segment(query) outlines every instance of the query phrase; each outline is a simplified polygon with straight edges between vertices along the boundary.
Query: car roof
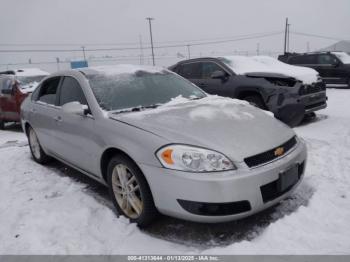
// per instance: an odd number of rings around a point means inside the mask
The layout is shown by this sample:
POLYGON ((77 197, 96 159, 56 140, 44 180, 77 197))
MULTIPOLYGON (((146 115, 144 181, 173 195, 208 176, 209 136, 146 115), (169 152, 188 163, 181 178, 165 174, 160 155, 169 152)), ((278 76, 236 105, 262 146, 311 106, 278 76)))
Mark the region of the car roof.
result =
POLYGON ((206 60, 214 60, 218 61, 220 59, 217 57, 201 57, 199 58, 187 59, 179 61, 177 64, 185 63, 190 62, 196 62, 206 60))
POLYGON ((116 65, 100 66, 92 67, 88 67, 79 69, 75 69, 77 70, 85 75, 89 75, 98 74, 100 73, 109 75, 122 74, 132 74, 138 71, 143 71, 151 73, 156 73, 161 72, 165 70, 165 68, 146 65, 141 65, 123 64, 120 64, 116 65))

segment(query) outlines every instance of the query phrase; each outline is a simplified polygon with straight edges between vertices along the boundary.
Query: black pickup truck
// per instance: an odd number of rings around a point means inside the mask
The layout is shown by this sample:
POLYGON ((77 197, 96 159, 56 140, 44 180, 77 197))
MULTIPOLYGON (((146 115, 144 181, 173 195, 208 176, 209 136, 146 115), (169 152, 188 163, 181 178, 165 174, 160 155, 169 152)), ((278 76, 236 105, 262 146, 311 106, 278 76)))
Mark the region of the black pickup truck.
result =
POLYGON ((289 53, 282 55, 280 55, 278 59, 283 62, 294 65, 309 67, 315 69, 320 75, 325 83, 327 87, 338 88, 350 88, 350 55, 345 52, 336 51, 332 52, 324 52, 302 53, 304 54, 296 53, 289 53))

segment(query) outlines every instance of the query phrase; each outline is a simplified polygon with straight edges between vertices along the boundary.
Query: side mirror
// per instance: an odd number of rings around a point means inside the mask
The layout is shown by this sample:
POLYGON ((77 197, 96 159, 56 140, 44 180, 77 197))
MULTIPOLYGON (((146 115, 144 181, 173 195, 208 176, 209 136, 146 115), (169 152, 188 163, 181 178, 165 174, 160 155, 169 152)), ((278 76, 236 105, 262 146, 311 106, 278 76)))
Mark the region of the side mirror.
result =
POLYGON ((214 79, 222 79, 226 78, 227 75, 224 71, 218 70, 216 71, 215 71, 211 74, 211 78, 214 79))
POLYGON ((11 95, 13 94, 13 89, 2 89, 1 92, 2 94, 11 95))
POLYGON ((72 102, 70 102, 65 104, 62 106, 62 110, 67 113, 72 114, 83 116, 87 114, 87 111, 88 109, 86 105, 82 105, 82 104, 76 101, 72 102))
POLYGON ((334 60, 332 64, 332 66, 337 67, 340 65, 340 62, 336 60, 334 60))

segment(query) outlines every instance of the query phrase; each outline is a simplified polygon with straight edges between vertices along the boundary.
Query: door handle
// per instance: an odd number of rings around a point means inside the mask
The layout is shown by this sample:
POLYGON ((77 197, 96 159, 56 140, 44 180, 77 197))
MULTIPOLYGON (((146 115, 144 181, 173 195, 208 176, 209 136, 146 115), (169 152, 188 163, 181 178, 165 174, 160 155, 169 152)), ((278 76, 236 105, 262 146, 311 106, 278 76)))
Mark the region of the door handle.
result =
POLYGON ((60 116, 56 116, 58 117, 54 117, 54 120, 57 122, 62 122, 62 117, 60 116))
POLYGON ((198 83, 199 88, 200 87, 202 87, 207 86, 203 83, 198 83))
POLYGON ((31 110, 32 113, 36 113, 36 111, 33 107, 31 110))

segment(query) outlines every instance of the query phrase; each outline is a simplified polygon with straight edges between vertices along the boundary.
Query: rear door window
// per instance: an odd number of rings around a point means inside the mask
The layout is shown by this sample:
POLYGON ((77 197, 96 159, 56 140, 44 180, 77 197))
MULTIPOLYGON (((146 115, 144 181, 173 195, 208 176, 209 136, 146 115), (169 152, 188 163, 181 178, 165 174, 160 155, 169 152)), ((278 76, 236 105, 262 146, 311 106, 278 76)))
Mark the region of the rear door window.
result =
POLYGON ((315 64, 317 63, 316 56, 314 55, 299 55, 301 56, 296 56, 291 58, 290 61, 291 64, 315 64))
POLYGON ((37 100, 41 102, 53 105, 57 104, 56 103, 57 95, 56 97, 58 86, 60 81, 60 77, 55 77, 47 80, 43 83, 40 89, 39 94, 37 100))
POLYGON ((2 92, 2 90, 11 90, 14 82, 13 78, 9 77, 1 77, 0 80, 0 92, 2 92))
POLYGON ((179 66, 178 73, 180 75, 188 79, 200 79, 201 77, 201 63, 187 63, 179 66))
POLYGON ((87 102, 85 96, 81 87, 77 80, 72 77, 64 77, 60 90, 59 103, 60 107, 61 106, 67 103, 76 101, 79 102, 84 105, 87 105, 87 102))

